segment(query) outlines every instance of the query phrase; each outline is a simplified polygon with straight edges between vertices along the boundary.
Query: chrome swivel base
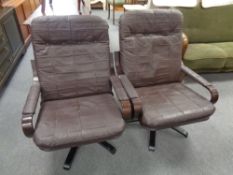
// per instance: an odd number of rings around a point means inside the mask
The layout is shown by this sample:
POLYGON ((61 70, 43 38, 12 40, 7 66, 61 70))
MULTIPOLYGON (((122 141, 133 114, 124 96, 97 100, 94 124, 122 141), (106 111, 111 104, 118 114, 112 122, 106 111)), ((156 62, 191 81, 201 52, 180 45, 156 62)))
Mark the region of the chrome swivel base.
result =
MULTIPOLYGON (((63 167, 65 170, 70 170, 71 167, 75 156, 78 149, 78 147, 72 147, 69 152, 65 161, 63 167)), ((116 148, 112 145, 109 143, 105 141, 98 143, 112 154, 115 154, 116 152, 116 148)))
POLYGON ((114 155, 116 152, 116 148, 112 145, 109 143, 105 141, 103 142, 98 143, 112 154, 114 155))
MULTIPOLYGON (((150 130, 149 141, 149 145, 148 147, 149 151, 155 152, 153 151, 155 151, 156 143, 156 130, 150 130)), ((180 127, 172 127, 172 129, 182 135, 186 138, 188 137, 188 132, 182 128, 180 127)))
POLYGON ((78 149, 78 147, 72 147, 69 152, 65 161, 63 167, 65 170, 69 170, 70 169, 73 162, 75 156, 78 149))
POLYGON ((150 130, 149 143, 149 148, 148 146, 149 151, 153 151, 154 152, 155 151, 156 141, 156 131, 154 130, 150 130))
POLYGON ((172 127, 172 129, 182 135, 186 138, 188 137, 188 132, 184 129, 180 127, 172 127))

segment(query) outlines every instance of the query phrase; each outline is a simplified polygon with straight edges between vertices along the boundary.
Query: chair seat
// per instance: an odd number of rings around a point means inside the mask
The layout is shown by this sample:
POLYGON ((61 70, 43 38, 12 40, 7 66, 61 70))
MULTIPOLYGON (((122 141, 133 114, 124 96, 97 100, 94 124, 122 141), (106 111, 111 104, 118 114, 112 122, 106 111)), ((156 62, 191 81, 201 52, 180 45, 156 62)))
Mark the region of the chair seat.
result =
POLYGON ((99 95, 84 97, 74 98, 61 100, 51 101, 44 102, 41 108, 39 115, 39 119, 36 125, 34 136, 34 141, 39 148, 43 150, 49 150, 63 148, 85 144, 98 142, 103 141, 116 136, 120 135, 124 128, 125 124, 120 111, 114 100, 113 96, 110 94, 103 94, 99 95))
POLYGON ((170 83, 172 84, 159 85, 148 87, 137 88, 138 93, 142 99, 143 111, 143 115, 141 120, 141 124, 147 127, 155 129, 160 129, 182 125, 191 123, 201 121, 207 120, 211 114, 215 111, 215 107, 209 101, 181 83, 170 83))

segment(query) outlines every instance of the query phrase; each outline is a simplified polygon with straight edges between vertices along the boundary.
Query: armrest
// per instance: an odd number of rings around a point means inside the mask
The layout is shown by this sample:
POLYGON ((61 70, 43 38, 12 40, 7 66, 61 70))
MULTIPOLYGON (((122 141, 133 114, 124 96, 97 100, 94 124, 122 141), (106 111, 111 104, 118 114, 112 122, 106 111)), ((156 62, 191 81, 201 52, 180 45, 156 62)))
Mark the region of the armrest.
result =
POLYGON ((211 96, 210 102, 214 103, 212 104, 216 103, 219 97, 217 89, 210 83, 202 77, 195 72, 191 70, 191 69, 187 67, 186 67, 183 63, 181 68, 183 73, 184 73, 203 86, 210 92, 211 96))
POLYGON ((31 87, 28 95, 27 98, 26 102, 23 109, 22 116, 22 128, 25 135, 25 136, 30 137, 32 136, 34 132, 33 123, 33 116, 35 113, 37 104, 39 99, 40 93, 40 87, 39 82, 35 81, 34 81, 32 86, 31 87))
POLYGON ((114 93, 121 110, 122 114, 124 119, 129 120, 127 119, 131 119, 132 115, 131 110, 131 105, 128 97, 121 83, 119 78, 115 76, 111 76, 110 80, 112 85, 113 91, 114 93))
POLYGON ((183 44, 182 51, 182 57, 184 60, 184 56, 188 46, 189 41, 187 35, 184 33, 182 33, 183 44))
POLYGON ((138 94, 126 75, 119 75, 119 77, 124 88, 133 106, 133 109, 134 117, 137 118, 141 115, 142 109, 142 103, 140 98, 138 94))
POLYGON ((116 75, 122 74, 122 71, 120 63, 120 52, 119 51, 115 51, 114 53, 113 51, 113 60, 114 62, 113 63, 115 76, 116 75))

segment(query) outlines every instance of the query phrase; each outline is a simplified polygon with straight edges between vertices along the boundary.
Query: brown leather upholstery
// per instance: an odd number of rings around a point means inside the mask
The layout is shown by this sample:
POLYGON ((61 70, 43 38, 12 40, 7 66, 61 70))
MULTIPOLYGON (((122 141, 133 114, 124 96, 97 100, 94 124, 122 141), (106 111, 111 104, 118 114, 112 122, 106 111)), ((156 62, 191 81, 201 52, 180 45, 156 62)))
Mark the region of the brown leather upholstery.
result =
POLYGON ((127 95, 124 90, 118 77, 110 77, 110 56, 108 32, 108 24, 100 18, 95 16, 52 16, 50 17, 42 17, 35 19, 32 23, 32 40, 35 56, 35 75, 38 75, 40 81, 35 81, 31 88, 23 111, 22 126, 25 135, 29 137, 33 137, 34 141, 39 148, 45 150, 50 150, 69 147, 75 147, 85 144, 99 142, 115 137, 121 134, 124 129, 125 123, 121 116, 127 117, 131 115, 130 103, 127 95), (33 118, 40 94, 42 94, 41 102, 41 106, 35 128, 33 128, 33 118), (113 97, 112 90, 113 90, 117 96, 113 97))
POLYGON ((139 88, 136 89, 142 101, 142 111, 143 115, 141 121, 142 124, 147 127, 156 129, 160 129, 172 127, 199 121, 207 120, 209 117, 215 110, 214 106, 210 102, 181 83, 171 83, 167 84, 145 87, 139 88))
POLYGON ((88 95, 99 93, 107 93, 111 91, 109 80, 110 70, 109 63, 109 46, 108 27, 107 23, 99 18, 94 16, 90 18, 86 17, 86 16, 78 18, 75 16, 66 16, 54 18, 49 17, 43 18, 45 17, 38 18, 32 22, 32 39, 36 61, 36 67, 42 91, 42 95, 45 100, 58 99, 88 95))
POLYGON ((181 61, 181 54, 182 42, 181 38, 182 36, 181 29, 182 17, 179 11, 173 10, 156 10, 156 12, 150 12, 152 11, 144 12, 139 11, 135 12, 128 12, 121 16, 120 21, 120 53, 122 69, 124 73, 129 79, 135 87, 139 87, 144 86, 164 83, 169 82, 175 82, 179 80, 181 61))
POLYGON ((165 10, 157 9, 154 11, 126 12, 120 19, 120 66, 124 74, 119 76, 124 87, 134 107, 134 114, 138 116, 142 125, 149 128, 156 130, 206 120, 214 113, 215 109, 212 103, 216 102, 218 98, 218 92, 211 84, 182 64, 182 32, 181 28, 182 24, 182 14, 176 10, 165 10), (209 101, 184 85, 180 79, 182 72, 190 76, 199 83, 209 90, 212 99, 209 101), (137 103, 134 103, 135 99, 137 99, 137 103))
POLYGON ((104 95, 99 95, 59 100, 48 101, 42 104, 39 115, 39 119, 36 126, 34 136, 34 141, 41 149, 46 150, 62 148, 75 146, 89 143, 93 143, 109 139, 115 136, 120 135, 124 128, 124 122, 122 119, 120 111, 117 106, 114 100, 112 95, 108 94, 102 94, 104 95))

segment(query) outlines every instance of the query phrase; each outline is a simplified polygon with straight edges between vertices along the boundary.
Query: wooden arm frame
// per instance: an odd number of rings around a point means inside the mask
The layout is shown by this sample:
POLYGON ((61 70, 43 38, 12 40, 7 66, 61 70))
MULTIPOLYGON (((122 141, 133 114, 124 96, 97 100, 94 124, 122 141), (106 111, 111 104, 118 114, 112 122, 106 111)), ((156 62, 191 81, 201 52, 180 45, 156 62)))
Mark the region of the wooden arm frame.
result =
POLYGON ((132 83, 131 83, 126 75, 119 75, 119 77, 124 88, 127 94, 130 99, 130 101, 133 107, 133 115, 134 119, 138 119, 140 116, 142 112, 142 103, 141 99, 133 86, 132 83))
POLYGON ((124 89, 124 88, 121 83, 120 79, 116 76, 111 76, 111 78, 110 79, 113 91, 113 93, 116 99, 118 104, 119 104, 123 117, 126 120, 130 120, 132 117, 132 113, 130 100, 127 95, 124 89))
MULTIPOLYGON (((210 83, 202 77, 192 70, 184 65, 185 64, 182 64, 181 69, 183 74, 187 75, 192 78, 192 79, 196 81, 203 86, 210 92, 211 96, 210 102, 214 104, 215 103, 216 103, 219 97, 219 95, 217 89, 210 83)), ((184 60, 184 56, 188 46, 189 41, 187 36, 184 32, 182 35, 183 41, 182 57, 184 60)))
POLYGON ((142 102, 140 98, 132 84, 129 80, 127 76, 122 74, 123 73, 121 68, 120 59, 120 53, 118 52, 114 52, 113 54, 114 58, 113 59, 114 63, 113 64, 114 68, 114 72, 116 76, 118 76, 124 89, 126 92, 132 106, 132 116, 131 120, 138 120, 142 112, 142 102))
POLYGON ((211 96, 210 101, 210 102, 214 104, 215 103, 218 101, 219 95, 217 90, 212 84, 202 77, 195 72, 193 71, 189 68, 182 64, 182 67, 181 68, 183 73, 187 75, 194 80, 200 84, 204 87, 209 91, 211 96))
POLYGON ((22 129, 26 137, 32 137, 34 132, 33 121, 33 117, 35 113, 38 101, 39 101, 40 93, 40 86, 38 81, 34 81, 32 86, 31 87, 28 95, 27 98, 26 102, 23 109, 22 116, 22 122, 21 120, 22 125, 22 129))

